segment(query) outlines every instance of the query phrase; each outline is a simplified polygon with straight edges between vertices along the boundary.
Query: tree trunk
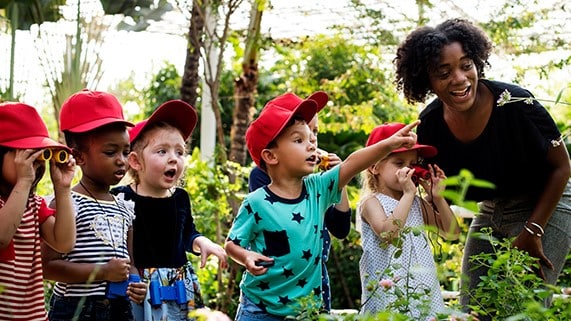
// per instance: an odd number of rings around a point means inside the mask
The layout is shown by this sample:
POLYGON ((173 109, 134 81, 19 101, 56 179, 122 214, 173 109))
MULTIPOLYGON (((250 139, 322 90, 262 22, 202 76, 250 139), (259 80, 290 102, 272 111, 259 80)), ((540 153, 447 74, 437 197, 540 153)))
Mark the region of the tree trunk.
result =
POLYGON ((235 107, 233 113, 233 123, 231 129, 231 142, 229 160, 236 162, 244 166, 246 162, 246 153, 245 134, 255 112, 255 98, 258 79, 258 57, 261 21, 263 10, 257 1, 253 1, 250 16, 250 22, 247 34, 241 75, 234 81, 234 91, 235 107))
POLYGON ((200 8, 198 1, 193 1, 188 38, 188 44, 186 52, 186 57, 181 87, 181 99, 193 106, 196 106, 198 94, 197 90, 200 79, 199 73, 200 55, 201 55, 200 50, 203 46, 204 20, 203 13, 203 8, 200 8))
POLYGON ((258 80, 258 75, 257 64, 253 63, 243 65, 243 73, 235 80, 234 87, 234 91, 235 107, 233 111, 233 122, 230 135, 231 141, 229 160, 236 162, 243 166, 246 166, 246 151, 245 134, 255 112, 255 100, 256 88, 258 80))

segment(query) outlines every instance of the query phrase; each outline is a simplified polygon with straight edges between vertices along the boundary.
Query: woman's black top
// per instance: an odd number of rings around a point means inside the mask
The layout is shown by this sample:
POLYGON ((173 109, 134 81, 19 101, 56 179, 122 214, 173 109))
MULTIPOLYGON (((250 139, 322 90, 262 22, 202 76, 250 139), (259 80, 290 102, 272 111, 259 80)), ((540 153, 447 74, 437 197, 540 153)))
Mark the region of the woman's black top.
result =
POLYGON ((478 179, 486 180, 495 184, 497 189, 470 187, 465 199, 477 201, 525 195, 536 197, 543 189, 548 175, 551 170, 546 160, 548 148, 562 137, 554 121, 545 108, 535 98, 527 101, 510 102, 500 106, 497 101, 506 89, 511 94, 512 100, 516 97, 534 97, 529 91, 512 84, 482 79, 479 81, 490 89, 494 97, 494 106, 487 125, 479 137, 468 143, 459 142, 449 129, 443 118, 443 105, 441 100, 436 98, 420 114, 421 123, 417 130, 419 143, 431 145, 438 149, 438 154, 427 162, 436 164, 442 168, 448 177, 457 175, 461 169, 467 169, 478 179))

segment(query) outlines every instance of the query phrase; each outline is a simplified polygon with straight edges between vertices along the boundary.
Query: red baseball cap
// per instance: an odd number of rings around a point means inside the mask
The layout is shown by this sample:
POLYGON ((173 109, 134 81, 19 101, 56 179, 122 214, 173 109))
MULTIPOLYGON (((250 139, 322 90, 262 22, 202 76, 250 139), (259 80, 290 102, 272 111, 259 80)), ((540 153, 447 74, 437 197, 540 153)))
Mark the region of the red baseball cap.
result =
POLYGON ((35 108, 23 103, 12 102, 0 103, 0 146, 10 147, 8 148, 27 149, 57 148, 69 150, 68 147, 49 138, 47 127, 35 108))
MULTIPOLYGON (((385 123, 374 128, 369 137, 367 141, 366 146, 372 145, 382 140, 386 139, 390 137, 405 126, 405 124, 399 123, 385 123)), ((428 145, 415 144, 412 148, 407 148, 403 147, 392 151, 392 153, 396 153, 403 152, 410 150, 417 150, 419 156, 426 158, 434 157, 437 153, 437 149, 435 147, 428 145)))
MULTIPOLYGON (((318 101, 311 99, 302 99, 292 93, 286 93, 275 98, 267 103, 256 120, 251 123, 246 132, 246 143, 251 157, 259 168, 260 167, 261 153, 281 132, 293 116, 298 115, 302 117, 306 122, 310 122, 318 111, 318 104, 322 103, 324 106, 323 100, 318 101)), ((320 93, 318 97, 323 97, 320 93)))
POLYGON ((111 94, 105 92, 93 91, 85 89, 70 96, 63 104, 60 113, 60 130, 76 133, 86 132, 111 123, 123 123, 127 126, 134 126, 133 124, 125 120, 123 113, 123 108, 117 98, 111 94))
POLYGON ((185 141, 189 138, 197 123, 197 112, 191 105, 181 100, 170 100, 159 106, 152 114, 149 118, 138 123, 132 128, 129 130, 130 140, 131 144, 148 125, 158 122, 165 122, 179 129, 182 133, 185 141))
MULTIPOLYGON (((329 100, 328 94, 323 91, 318 91, 313 93, 308 97, 307 96, 306 100, 312 100, 316 102, 317 104, 317 113, 323 109, 326 105, 329 100)), ((291 100, 295 100, 302 101, 303 99, 293 93, 289 92, 281 96, 289 96, 289 95, 293 96, 291 100)), ((298 106, 294 104, 287 104, 281 107, 287 108, 291 108, 292 109, 298 106)))

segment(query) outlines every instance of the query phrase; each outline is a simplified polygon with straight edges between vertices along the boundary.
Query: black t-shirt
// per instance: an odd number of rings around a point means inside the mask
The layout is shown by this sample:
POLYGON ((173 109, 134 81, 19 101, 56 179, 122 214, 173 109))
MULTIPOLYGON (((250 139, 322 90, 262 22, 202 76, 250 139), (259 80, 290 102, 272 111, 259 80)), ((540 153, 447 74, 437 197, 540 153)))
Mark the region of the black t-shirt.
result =
POLYGON ((516 85, 483 79, 479 81, 490 89, 494 97, 494 107, 484 131, 474 141, 463 143, 456 139, 449 129, 443 118, 443 106, 441 100, 436 98, 420 114, 421 123, 417 130, 419 143, 431 145, 438 149, 438 154, 427 162, 436 164, 442 168, 448 177, 457 175, 461 169, 468 169, 476 178, 495 183, 496 189, 470 187, 466 199, 476 201, 520 195, 536 197, 543 188, 549 171, 549 166, 546 160, 547 151, 553 140, 557 140, 562 136, 554 121, 544 107, 535 100, 531 100, 531 104, 523 101, 511 102, 499 106, 497 102, 503 91, 508 90, 512 97, 533 97, 530 92, 516 85))
POLYGON ((134 203, 135 218, 133 222, 133 260, 137 268, 165 267, 176 268, 183 266, 187 261, 186 252, 192 252, 192 244, 195 238, 201 235, 196 229, 191 213, 190 198, 185 190, 176 188, 172 196, 165 198, 157 198, 141 196, 135 193, 130 186, 120 186, 112 189, 112 193, 134 203))

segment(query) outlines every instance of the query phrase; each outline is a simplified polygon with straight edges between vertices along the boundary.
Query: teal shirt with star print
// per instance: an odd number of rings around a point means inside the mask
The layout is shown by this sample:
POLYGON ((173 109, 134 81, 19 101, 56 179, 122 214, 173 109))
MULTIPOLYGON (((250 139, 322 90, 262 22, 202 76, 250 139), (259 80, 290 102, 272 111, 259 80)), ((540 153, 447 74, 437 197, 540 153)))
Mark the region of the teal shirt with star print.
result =
POLYGON ((284 199, 274 194, 265 186, 247 195, 242 204, 227 239, 246 249, 263 254, 274 259, 275 264, 264 275, 255 276, 245 271, 240 286, 243 295, 268 313, 279 316, 296 315, 299 311, 299 300, 309 296, 321 306, 321 256, 323 244, 322 234, 325 212, 330 205, 339 202, 341 194, 338 185, 339 165, 329 171, 308 175, 303 181, 303 191, 297 199, 284 199))

